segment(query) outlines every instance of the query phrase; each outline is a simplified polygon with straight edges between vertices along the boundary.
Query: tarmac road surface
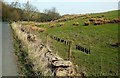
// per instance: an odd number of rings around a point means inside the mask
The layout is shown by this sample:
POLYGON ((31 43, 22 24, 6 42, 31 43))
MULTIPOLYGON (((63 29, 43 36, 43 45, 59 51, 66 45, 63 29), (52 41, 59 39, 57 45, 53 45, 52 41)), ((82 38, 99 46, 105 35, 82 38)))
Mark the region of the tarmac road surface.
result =
POLYGON ((13 49, 12 34, 11 29, 8 23, 7 22, 3 22, 2 25, 2 76, 18 76, 18 71, 17 64, 14 54, 13 49))

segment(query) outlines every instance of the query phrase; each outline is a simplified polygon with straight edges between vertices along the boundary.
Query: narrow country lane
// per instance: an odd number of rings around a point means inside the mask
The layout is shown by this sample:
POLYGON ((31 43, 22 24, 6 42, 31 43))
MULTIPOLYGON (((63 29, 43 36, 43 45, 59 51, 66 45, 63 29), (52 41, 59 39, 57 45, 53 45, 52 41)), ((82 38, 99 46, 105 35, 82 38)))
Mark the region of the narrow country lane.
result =
POLYGON ((17 62, 16 61, 13 50, 12 35, 11 29, 8 23, 4 22, 3 24, 2 22, 2 76, 18 76, 17 62))
POLYGON ((0 21, 0 77, 2 77, 2 23, 0 21))

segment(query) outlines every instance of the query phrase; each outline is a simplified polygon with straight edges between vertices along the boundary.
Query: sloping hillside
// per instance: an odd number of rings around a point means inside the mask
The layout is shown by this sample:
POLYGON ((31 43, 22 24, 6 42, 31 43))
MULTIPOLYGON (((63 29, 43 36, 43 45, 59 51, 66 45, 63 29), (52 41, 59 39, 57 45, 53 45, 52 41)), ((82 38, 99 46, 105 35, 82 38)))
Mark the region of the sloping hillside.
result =
MULTIPOLYGON (((120 16, 118 16, 118 12, 116 9, 115 11, 111 11, 102 13, 91 14, 81 15, 69 15, 55 21, 44 23, 42 23, 35 25, 41 28, 46 28, 46 31, 37 33, 40 37, 42 36, 41 40, 45 41, 46 37, 46 34, 48 34, 47 40, 48 38, 48 43, 51 47, 52 50, 54 50, 54 52, 63 58, 66 59, 68 58, 68 45, 62 44, 64 43, 59 42, 59 40, 52 39, 51 36, 60 38, 61 39, 68 41, 72 41, 72 60, 73 62, 79 70, 80 71, 84 72, 85 76, 117 76, 118 74, 118 49, 119 45, 118 38, 118 24, 120 21, 120 16), (90 54, 88 54, 82 50, 80 50, 76 49, 76 45, 79 45, 86 49, 90 50, 90 54)), ((36 33, 35 31, 34 33, 36 33)))

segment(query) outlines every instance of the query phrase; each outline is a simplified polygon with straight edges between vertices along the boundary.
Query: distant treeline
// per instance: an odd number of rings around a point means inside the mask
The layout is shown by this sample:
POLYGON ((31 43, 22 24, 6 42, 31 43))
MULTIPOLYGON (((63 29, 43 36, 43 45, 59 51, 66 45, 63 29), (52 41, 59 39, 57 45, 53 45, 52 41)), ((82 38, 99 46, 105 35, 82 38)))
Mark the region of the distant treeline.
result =
POLYGON ((57 9, 53 7, 52 9, 45 9, 43 13, 39 12, 37 8, 29 3, 29 2, 22 4, 21 4, 17 2, 13 2, 10 4, 5 3, 7 2, 1 2, 0 0, 0 4, 2 4, 2 14, 1 18, 2 16, 2 21, 32 21, 43 22, 52 21, 57 19, 60 18, 60 14, 55 10, 57 9))

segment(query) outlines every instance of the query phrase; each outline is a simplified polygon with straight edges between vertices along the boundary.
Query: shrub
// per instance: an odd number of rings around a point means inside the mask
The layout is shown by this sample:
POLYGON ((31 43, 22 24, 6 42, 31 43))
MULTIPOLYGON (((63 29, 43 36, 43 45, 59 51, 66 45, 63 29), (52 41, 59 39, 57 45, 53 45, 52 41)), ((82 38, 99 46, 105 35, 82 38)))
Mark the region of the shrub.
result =
POLYGON ((102 15, 102 17, 105 17, 105 15, 102 15))

